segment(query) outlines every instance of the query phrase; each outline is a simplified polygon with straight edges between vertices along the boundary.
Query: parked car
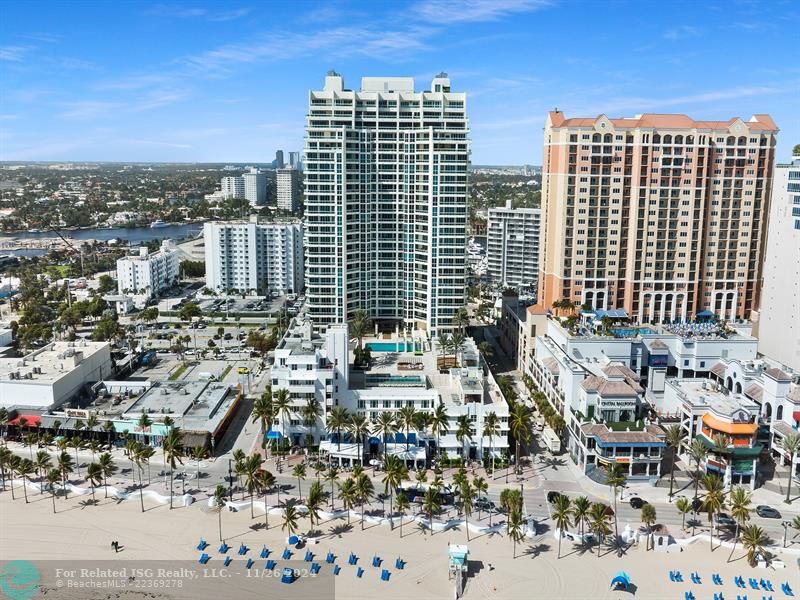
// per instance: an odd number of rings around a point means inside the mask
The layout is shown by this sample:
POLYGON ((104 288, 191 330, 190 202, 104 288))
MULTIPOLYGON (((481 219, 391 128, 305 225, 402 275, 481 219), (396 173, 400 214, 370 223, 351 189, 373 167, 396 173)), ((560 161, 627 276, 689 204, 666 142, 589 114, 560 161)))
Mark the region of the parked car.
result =
POLYGON ((756 507, 756 512, 759 516, 763 518, 780 519, 782 514, 777 510, 769 506, 765 505, 760 505, 756 507))
POLYGON ((692 500, 691 505, 692 512, 698 513, 702 511, 703 506, 703 502, 700 498, 696 498, 692 500))
POLYGON ((629 502, 631 507, 635 509, 641 509, 648 502, 638 497, 632 497, 629 502))
POLYGON ((224 339, 227 340, 231 340, 233 336, 232 335, 230 332, 226 332, 224 335, 224 339))
POLYGON ((736 523, 735 520, 726 513, 718 513, 714 515, 714 519, 718 527, 735 527, 736 523))
POLYGON ((547 493, 547 499, 550 504, 554 503, 558 497, 562 496, 563 495, 559 492, 555 491, 551 491, 547 493))
POLYGON ((483 510, 490 511, 495 510, 496 507, 494 503, 485 496, 480 496, 475 499, 474 504, 474 508, 478 510, 483 510))

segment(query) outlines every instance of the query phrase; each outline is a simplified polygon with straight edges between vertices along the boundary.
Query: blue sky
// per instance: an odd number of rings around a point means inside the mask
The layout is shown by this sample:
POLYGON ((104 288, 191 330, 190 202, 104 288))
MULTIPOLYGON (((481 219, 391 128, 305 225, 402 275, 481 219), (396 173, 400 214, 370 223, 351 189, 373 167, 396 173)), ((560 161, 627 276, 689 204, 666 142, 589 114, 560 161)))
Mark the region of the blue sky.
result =
POLYGON ((0 2, 0 160, 219 161, 269 161, 277 148, 301 150, 308 89, 320 88, 327 69, 342 72, 347 87, 358 88, 361 75, 414 75, 418 89, 428 86, 435 72, 448 71, 454 90, 467 91, 475 164, 541 164, 543 124, 547 111, 557 106, 569 116, 627 116, 644 112, 682 112, 699 119, 720 119, 769 112, 781 129, 780 160, 800 141, 800 67, 797 34, 800 29, 800 5, 790 0, 647 1, 453 0, 297 2, 79 2, 0 2))

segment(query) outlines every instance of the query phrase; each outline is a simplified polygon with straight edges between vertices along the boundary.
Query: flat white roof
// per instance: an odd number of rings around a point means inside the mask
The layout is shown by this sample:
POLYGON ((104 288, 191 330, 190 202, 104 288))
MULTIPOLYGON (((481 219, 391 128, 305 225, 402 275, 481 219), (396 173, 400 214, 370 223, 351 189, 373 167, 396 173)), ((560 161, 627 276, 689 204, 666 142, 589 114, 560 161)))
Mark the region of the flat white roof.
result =
POLYGON ((108 347, 110 343, 81 340, 73 342, 61 341, 53 342, 20 358, 0 358, 0 379, 7 380, 11 379, 11 374, 14 373, 14 383, 53 383, 79 366, 81 362, 108 347), (16 372, 21 376, 16 379, 16 372))

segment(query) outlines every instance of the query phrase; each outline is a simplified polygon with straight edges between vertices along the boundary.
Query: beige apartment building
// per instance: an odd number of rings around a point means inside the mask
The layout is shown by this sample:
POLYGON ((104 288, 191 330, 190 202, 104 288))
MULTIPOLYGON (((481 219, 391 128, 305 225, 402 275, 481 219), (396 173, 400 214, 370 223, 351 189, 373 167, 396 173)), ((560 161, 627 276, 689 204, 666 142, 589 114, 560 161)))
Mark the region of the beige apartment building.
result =
POLYGON ((561 298, 600 309, 621 308, 640 323, 691 319, 696 314, 708 310, 725 319, 746 318, 758 307, 774 155, 778 129, 769 115, 755 115, 746 121, 736 118, 726 121, 696 121, 684 115, 648 114, 627 118, 566 118, 560 110, 548 114, 544 134, 542 222, 543 255, 540 261, 539 302, 548 307, 561 298))

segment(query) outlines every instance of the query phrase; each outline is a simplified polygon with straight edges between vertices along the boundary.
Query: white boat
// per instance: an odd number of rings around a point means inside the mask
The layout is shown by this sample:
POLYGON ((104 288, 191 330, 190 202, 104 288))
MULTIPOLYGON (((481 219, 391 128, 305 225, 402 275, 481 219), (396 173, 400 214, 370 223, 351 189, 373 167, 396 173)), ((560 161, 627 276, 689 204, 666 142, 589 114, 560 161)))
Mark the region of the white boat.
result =
POLYGON ((150 223, 150 228, 160 228, 169 227, 171 223, 164 222, 162 219, 158 219, 150 223))

